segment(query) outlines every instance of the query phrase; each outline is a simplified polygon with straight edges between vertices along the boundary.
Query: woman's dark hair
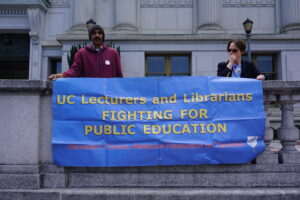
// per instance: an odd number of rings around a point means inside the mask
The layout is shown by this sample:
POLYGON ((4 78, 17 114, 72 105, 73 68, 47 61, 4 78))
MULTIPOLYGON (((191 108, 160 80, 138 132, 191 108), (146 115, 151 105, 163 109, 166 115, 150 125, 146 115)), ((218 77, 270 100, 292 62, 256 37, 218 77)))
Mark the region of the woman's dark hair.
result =
POLYGON ((227 45, 227 49, 228 51, 230 46, 232 42, 233 43, 234 43, 242 53, 245 53, 246 48, 246 44, 244 40, 238 39, 234 39, 236 40, 230 40, 227 45))

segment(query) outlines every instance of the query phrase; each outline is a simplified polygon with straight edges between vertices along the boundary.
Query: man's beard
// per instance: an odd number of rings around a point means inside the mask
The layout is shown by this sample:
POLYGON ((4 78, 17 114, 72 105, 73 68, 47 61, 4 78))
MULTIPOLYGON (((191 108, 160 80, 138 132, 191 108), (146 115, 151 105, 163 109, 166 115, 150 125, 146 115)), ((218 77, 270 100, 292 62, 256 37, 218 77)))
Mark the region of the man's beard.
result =
POLYGON ((102 42, 101 38, 97 37, 92 40, 94 41, 100 41, 102 44, 102 42))

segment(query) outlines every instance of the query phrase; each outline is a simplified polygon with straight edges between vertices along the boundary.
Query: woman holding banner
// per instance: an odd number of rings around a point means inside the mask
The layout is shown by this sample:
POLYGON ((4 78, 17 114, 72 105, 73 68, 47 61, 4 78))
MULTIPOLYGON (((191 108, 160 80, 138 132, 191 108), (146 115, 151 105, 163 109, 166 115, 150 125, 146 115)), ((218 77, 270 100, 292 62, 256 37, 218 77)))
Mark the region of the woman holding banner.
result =
POLYGON ((230 40, 227 45, 227 50, 229 57, 228 61, 226 62, 222 62, 218 64, 218 69, 217 74, 218 76, 227 77, 249 78, 255 78, 259 80, 265 80, 265 76, 259 73, 259 72, 254 63, 246 61, 242 59, 242 56, 245 52, 246 48, 246 44, 243 40, 237 39, 235 40, 230 40))

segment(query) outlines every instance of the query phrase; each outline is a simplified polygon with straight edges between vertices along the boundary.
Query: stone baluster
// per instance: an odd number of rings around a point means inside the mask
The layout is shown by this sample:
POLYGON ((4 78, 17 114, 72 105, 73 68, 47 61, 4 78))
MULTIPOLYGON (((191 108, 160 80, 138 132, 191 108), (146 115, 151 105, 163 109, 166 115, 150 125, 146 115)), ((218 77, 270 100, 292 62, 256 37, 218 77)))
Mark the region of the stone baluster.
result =
POLYGON ((295 126, 294 124, 293 105, 295 102, 300 100, 300 95, 280 95, 279 98, 280 106, 282 117, 282 123, 278 133, 278 138, 281 140, 282 148, 279 153, 279 162, 284 164, 289 163, 300 163, 300 153, 296 150, 295 145, 297 141, 299 138, 299 131, 295 126))
POLYGON ((115 0, 115 10, 119 12, 116 12, 116 20, 114 30, 119 31, 134 31, 134 32, 138 31, 137 24, 137 12, 138 4, 137 0, 115 0))
POLYGON ((270 111, 270 103, 276 101, 276 97, 273 95, 265 95, 265 105, 266 123, 264 140, 266 147, 265 151, 256 158, 256 163, 261 164, 265 164, 278 163, 278 155, 271 151, 270 146, 270 145, 274 138, 274 132, 272 128, 270 126, 270 122, 269 118, 271 114, 270 111))
POLYGON ((205 31, 213 30, 214 31, 219 30, 223 30, 223 27, 220 25, 221 21, 221 14, 220 14, 222 10, 222 1, 216 0, 200 0, 202 1, 198 1, 198 26, 197 30, 198 32, 205 31))
POLYGON ((281 30, 282 32, 299 31, 300 29, 300 14, 298 9, 300 5, 300 0, 281 0, 281 18, 282 26, 281 30))
POLYGON ((87 31, 86 25, 86 21, 87 21, 92 18, 94 18, 94 11, 95 9, 94 0, 74 0, 74 12, 73 16, 74 20, 72 28, 72 30, 79 31, 87 31))

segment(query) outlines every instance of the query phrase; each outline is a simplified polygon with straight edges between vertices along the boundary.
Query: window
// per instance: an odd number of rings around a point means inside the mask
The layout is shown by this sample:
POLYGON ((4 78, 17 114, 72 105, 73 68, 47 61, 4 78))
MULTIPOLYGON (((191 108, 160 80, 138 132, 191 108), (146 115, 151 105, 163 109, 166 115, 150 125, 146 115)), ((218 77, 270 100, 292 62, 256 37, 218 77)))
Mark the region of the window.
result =
POLYGON ((278 79, 277 74, 277 69, 275 66, 275 55, 269 54, 265 54, 267 55, 253 55, 253 61, 257 67, 260 72, 260 73, 265 75, 267 80, 274 80, 278 79))
POLYGON ((50 72, 49 76, 51 74, 55 74, 63 72, 62 71, 62 63, 61 59, 57 58, 58 59, 50 59, 50 72))
POLYGON ((167 55, 157 54, 159 55, 155 55, 151 54, 153 55, 146 55, 146 72, 145 76, 147 77, 151 77, 156 76, 154 77, 165 76, 187 76, 191 75, 190 64, 190 55, 181 54, 167 55))
MULTIPOLYGON (((264 54, 253 54, 252 57, 252 61, 254 62, 260 73, 265 75, 267 81, 268 80, 276 80, 278 79, 278 75, 276 63, 277 63, 276 58, 276 54, 266 53, 264 54)), ((248 56, 246 55, 245 54, 242 58, 247 61, 248 60, 248 56)))
POLYGON ((10 34, 6 33, 4 34, 0 34, 0 79, 28 79, 29 77, 29 50, 30 46, 29 42, 30 40, 28 34, 10 34))

